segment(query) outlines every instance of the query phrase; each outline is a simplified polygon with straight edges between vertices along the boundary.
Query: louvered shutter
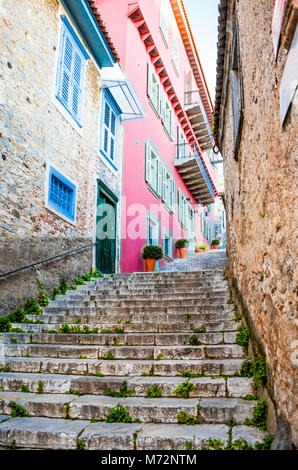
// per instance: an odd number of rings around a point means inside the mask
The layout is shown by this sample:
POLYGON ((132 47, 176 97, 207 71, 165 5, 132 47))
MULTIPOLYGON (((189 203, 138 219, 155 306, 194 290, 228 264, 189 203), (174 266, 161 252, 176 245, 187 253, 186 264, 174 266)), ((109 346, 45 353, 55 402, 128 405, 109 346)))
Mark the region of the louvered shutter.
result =
POLYGON ((63 46, 61 58, 61 64, 58 95, 67 108, 68 106, 71 93, 71 78, 73 62, 73 47, 71 39, 69 35, 65 29, 63 35, 63 46))
POLYGON ((71 106, 73 114, 80 120, 81 116, 81 105, 82 101, 81 97, 82 93, 82 87, 83 65, 83 61, 80 55, 75 51, 74 54, 74 62, 72 78, 72 99, 71 106))
POLYGON ((176 198, 176 185, 174 180, 172 177, 171 182, 171 203, 170 207, 173 212, 175 212, 176 198))
POLYGON ((182 202, 181 191, 179 187, 178 190, 178 218, 181 223, 182 223, 182 202))
POLYGON ((107 157, 112 160, 115 160, 116 142, 116 125, 117 117, 115 113, 107 100, 104 100, 104 108, 103 113, 104 111, 103 124, 103 137, 102 148, 107 157))
POLYGON ((145 144, 145 180, 152 186, 153 181, 152 168, 152 153, 150 144, 147 141, 145 144))
POLYGON ((163 177, 162 192, 161 196, 164 202, 167 204, 167 174, 165 166, 163 166, 163 177))
POLYGON ((163 178, 163 164, 162 162, 158 157, 157 162, 157 186, 156 191, 159 196, 162 196, 163 178))

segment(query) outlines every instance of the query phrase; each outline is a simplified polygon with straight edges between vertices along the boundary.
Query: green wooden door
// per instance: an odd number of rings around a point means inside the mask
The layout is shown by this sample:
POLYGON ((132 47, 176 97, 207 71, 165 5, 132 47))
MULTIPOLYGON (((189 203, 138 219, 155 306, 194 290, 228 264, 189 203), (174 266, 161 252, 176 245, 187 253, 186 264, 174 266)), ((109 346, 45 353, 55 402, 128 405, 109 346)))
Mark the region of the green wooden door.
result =
POLYGON ((115 273, 116 241, 116 203, 98 184, 97 207, 96 234, 96 240, 97 244, 96 249, 96 266, 99 271, 103 273, 115 273))

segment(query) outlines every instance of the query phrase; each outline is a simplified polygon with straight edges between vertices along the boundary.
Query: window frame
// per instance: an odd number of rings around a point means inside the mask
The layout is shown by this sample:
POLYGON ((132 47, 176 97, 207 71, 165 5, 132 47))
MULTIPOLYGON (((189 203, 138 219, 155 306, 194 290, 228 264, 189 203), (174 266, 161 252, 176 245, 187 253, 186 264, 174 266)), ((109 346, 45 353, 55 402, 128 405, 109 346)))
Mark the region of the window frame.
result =
POLYGON ((48 168, 46 184, 46 196, 45 207, 49 210, 65 220, 70 223, 74 225, 76 224, 77 210, 77 184, 59 170, 51 163, 49 163, 48 168), (73 191, 72 202, 72 208, 71 215, 69 212, 65 212, 60 206, 50 199, 51 187, 51 182, 52 174, 58 179, 65 185, 69 187, 73 191))
POLYGON ((61 21, 60 28, 60 39, 56 71, 55 94, 55 98, 62 106, 72 118, 80 129, 83 127, 83 118, 84 96, 85 86, 86 66, 89 56, 87 52, 84 48, 77 34, 64 14, 59 17, 61 21), (71 71, 69 75, 69 83, 68 93, 69 93, 67 101, 63 98, 62 94, 63 66, 65 54, 65 44, 67 37, 72 47, 71 71), (80 79, 80 85, 79 87, 76 81, 76 84, 79 89, 78 96, 78 112, 75 114, 70 104, 73 98, 73 86, 70 84, 75 81, 74 76, 75 73, 74 68, 75 59, 73 59, 73 54, 77 54, 81 60, 80 79))
POLYGON ((164 256, 168 259, 173 259, 174 255, 174 245, 173 232, 171 232, 168 228, 164 227, 163 226, 162 233, 162 245, 164 256), (169 240, 170 254, 166 253, 165 244, 165 240, 167 239, 169 240))
MULTIPOLYGON (((101 99, 101 110, 100 125, 99 150, 100 154, 104 157, 117 172, 119 168, 119 147, 120 131, 121 115, 121 111, 117 104, 110 93, 108 89, 103 89, 101 99), (114 153, 114 158, 110 158, 110 152, 105 151, 105 133, 107 126, 105 123, 105 115, 106 105, 108 105, 114 114, 115 116, 114 153)), ((107 138, 111 139, 110 134, 113 132, 109 130, 108 135, 110 136, 107 138)), ((110 150, 110 144, 108 144, 108 150, 110 150)))

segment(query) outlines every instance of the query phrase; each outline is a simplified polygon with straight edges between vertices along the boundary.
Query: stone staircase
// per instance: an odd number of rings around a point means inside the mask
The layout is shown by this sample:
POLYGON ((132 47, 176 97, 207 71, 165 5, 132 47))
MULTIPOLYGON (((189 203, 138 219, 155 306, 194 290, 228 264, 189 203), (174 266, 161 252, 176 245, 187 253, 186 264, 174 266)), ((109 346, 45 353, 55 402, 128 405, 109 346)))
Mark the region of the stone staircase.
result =
POLYGON ((253 393, 252 379, 233 376, 241 367, 245 356, 242 348, 236 344, 237 323, 231 320, 235 314, 228 303, 229 295, 227 283, 223 278, 223 267, 220 262, 218 267, 187 272, 138 273, 109 276, 89 282, 51 302, 42 315, 27 317, 34 322, 38 319, 44 323, 30 323, 14 324, 13 328, 22 328, 25 332, 1 333, 0 382, 0 447, 54 449, 73 449, 78 448, 111 450, 138 449, 199 449, 210 439, 221 439, 224 444, 242 438, 252 445, 263 440, 266 434, 252 427, 242 425, 246 418, 251 419, 256 401, 244 400, 245 395, 253 393))

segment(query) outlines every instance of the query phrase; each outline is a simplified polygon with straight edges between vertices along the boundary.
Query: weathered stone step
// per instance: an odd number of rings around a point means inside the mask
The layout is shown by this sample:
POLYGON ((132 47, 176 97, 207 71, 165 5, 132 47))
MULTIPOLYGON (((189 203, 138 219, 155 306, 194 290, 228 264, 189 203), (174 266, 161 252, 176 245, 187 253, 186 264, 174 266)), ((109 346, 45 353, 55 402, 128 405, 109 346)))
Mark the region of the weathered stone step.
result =
POLYGON ((238 424, 242 424, 246 418, 251 419, 253 414, 253 410, 257 402, 244 400, 240 398, 204 398, 200 399, 194 398, 155 398, 133 397, 118 398, 100 395, 84 395, 79 397, 72 394, 42 394, 15 392, 0 392, 0 413, 6 415, 11 414, 10 401, 20 404, 31 416, 40 417, 90 420, 94 418, 103 421, 113 408, 120 404, 129 412, 133 421, 138 420, 147 423, 177 423, 177 415, 181 411, 195 417, 197 422, 203 424, 226 424, 232 419, 238 424))
MULTIPOLYGON (((156 322, 132 322, 128 324, 109 321, 107 319, 105 323, 88 323, 87 327, 91 330, 98 327, 98 331, 109 329, 113 330, 120 327, 124 329, 125 333, 177 333, 175 332, 182 333, 192 332, 196 329, 206 328, 206 332, 234 332, 237 328, 238 325, 232 321, 223 319, 222 321, 193 321, 189 321, 170 323, 165 323, 161 324, 156 322)), ((42 324, 28 323, 13 323, 12 328, 22 328, 24 331, 44 333, 54 330, 58 332, 59 330, 65 322, 61 323, 46 323, 42 324)), ((79 327, 83 329, 84 324, 73 324, 68 321, 69 327, 79 327)))
POLYGON ((190 322, 194 323, 218 321, 223 320, 230 320, 235 316, 234 312, 221 311, 215 313, 213 312, 189 312, 189 311, 181 313, 158 313, 151 315, 148 313, 119 313, 114 311, 100 312, 101 313, 93 312, 75 311, 68 309, 61 310, 50 313, 37 316, 29 315, 26 317, 33 322, 37 320, 42 321, 45 323, 70 323, 79 324, 100 323, 104 325, 106 323, 116 322, 130 324, 126 322, 138 324, 148 321, 153 321, 161 325, 174 322, 177 323, 186 323, 190 322))
MULTIPOLYGON (((225 446, 229 440, 229 427, 225 425, 196 425, 192 426, 172 424, 117 423, 91 423, 87 421, 44 418, 10 418, 6 416, 0 416, 0 445, 10 447, 13 441, 17 448, 48 449, 76 449, 79 442, 87 450, 171 450, 186 450, 190 448, 194 450, 199 450, 206 444, 209 439, 221 440, 225 446)), ((258 442, 262 442, 267 433, 247 426, 234 426, 231 431, 231 439, 234 441, 243 437, 252 447, 258 442)))
POLYGON ((177 377, 161 377, 143 376, 126 377, 102 376, 104 377, 51 374, 18 373, 0 372, 0 386, 4 391, 21 392, 22 386, 26 386, 31 392, 37 392, 41 381, 44 393, 64 393, 70 390, 84 394, 103 395, 109 390, 118 392, 125 379, 127 383, 128 390, 134 390, 134 396, 140 396, 145 397, 147 390, 154 385, 160 388, 162 397, 171 397, 175 396, 173 393, 176 388, 183 383, 190 382, 194 384, 196 388, 191 393, 191 397, 210 398, 227 397, 242 398, 249 394, 253 394, 253 379, 241 377, 233 377, 225 379, 220 377, 201 377, 197 378, 177 377))
POLYGON ((0 358, 0 369, 6 368, 11 372, 20 372, 72 374, 77 375, 95 375, 99 373, 106 375, 119 376, 140 376, 145 373, 149 375, 168 376, 180 376, 183 371, 190 371, 194 374, 203 374, 206 376, 217 376, 221 375, 232 376, 240 369, 244 359, 215 359, 193 360, 129 360, 76 359, 19 357, 4 356, 0 358))
POLYGON ((217 345, 195 346, 150 346, 146 345, 138 346, 128 346, 116 345, 105 346, 83 345, 31 344, 6 344, 2 344, 2 354, 12 357, 25 357, 27 356, 45 358, 102 359, 109 353, 113 355, 115 359, 140 360, 158 360, 159 358, 173 360, 199 360, 197 359, 245 358, 243 348, 237 345, 217 345))
MULTIPOLYGON (((200 313, 229 313, 233 311, 233 306, 225 303, 217 305, 200 305, 186 304, 179 306, 172 305, 151 307, 150 305, 138 306, 129 306, 129 305, 122 307, 112 305, 108 305, 103 308, 100 303, 96 304, 85 303, 87 305, 75 306, 49 306, 46 311, 46 314, 59 313, 63 312, 66 310, 74 314, 88 314, 105 315, 106 313, 129 314, 138 314, 153 315, 171 313, 171 314, 200 313)), ((28 314, 28 318, 36 319, 36 316, 33 317, 28 314)), ((38 318, 42 319, 40 315, 38 318)))
POLYGON ((112 284, 104 285, 106 284, 98 284, 100 285, 89 287, 88 285, 89 290, 91 289, 95 292, 116 290, 118 289, 123 290, 129 292, 142 290, 158 292, 166 289, 170 289, 174 291, 185 291, 189 289, 196 289, 200 288, 208 290, 209 289, 216 289, 221 290, 228 289, 228 285, 227 281, 222 281, 218 279, 211 279, 209 280, 200 280, 186 281, 188 280, 181 281, 180 286, 175 280, 171 281, 155 283, 152 283, 145 280, 142 282, 120 282, 112 284))
POLYGON ((215 284, 210 286, 206 286, 206 285, 191 287, 184 284, 181 286, 177 286, 173 289, 169 290, 169 288, 159 289, 155 289, 149 286, 137 288, 137 285, 134 289, 122 288, 124 287, 118 288, 110 286, 103 286, 95 288, 90 288, 86 286, 78 286, 82 289, 68 290, 65 295, 57 295, 55 299, 60 299, 67 298, 74 295, 79 297, 86 295, 93 295, 101 297, 104 296, 116 296, 114 295, 132 296, 155 295, 159 297, 165 295, 169 295, 169 293, 174 291, 174 295, 177 294, 184 297, 184 294, 201 294, 211 295, 222 294, 226 295, 229 291, 227 285, 220 287, 215 284))
POLYGON ((160 300, 149 300, 131 298, 127 300, 123 300, 116 297, 108 299, 97 297, 91 294, 90 298, 85 299, 75 298, 59 300, 59 299, 52 301, 50 306, 44 308, 45 312, 52 309, 54 307, 65 306, 69 307, 81 305, 84 306, 88 306, 90 302, 94 305, 100 307, 104 306, 113 307, 132 307, 130 308, 140 307, 144 310, 148 307, 152 308, 161 307, 182 307, 195 306, 199 308, 202 306, 214 306, 227 305, 226 299, 222 297, 204 298, 199 298, 195 299, 191 298, 177 299, 173 297, 168 299, 160 298, 160 300))
POLYGON ((157 346, 161 345, 166 346, 188 344, 190 340, 196 338, 200 344, 232 344, 236 342, 236 331, 227 333, 196 333, 192 332, 186 333, 127 333, 121 334, 111 333, 103 334, 99 333, 95 334, 70 334, 56 333, 58 334, 36 333, 32 334, 28 333, 2 333, 2 338, 0 338, 0 343, 11 343, 11 340, 17 339, 18 343, 31 344, 65 344, 69 345, 73 344, 90 345, 115 345, 115 343, 123 345, 153 345, 157 346))
POLYGON ((96 300, 98 301, 103 300, 136 301, 145 301, 150 300, 157 301, 160 299, 167 301, 175 299, 180 300, 190 299, 196 301, 198 304, 200 299, 205 300, 209 300, 220 299, 221 302, 226 302, 230 297, 229 293, 225 290, 215 292, 207 292, 203 291, 199 292, 197 290, 194 292, 187 291, 182 294, 176 294, 178 293, 170 294, 168 291, 163 294, 153 292, 141 294, 140 293, 124 294, 114 292, 98 294, 88 290, 88 294, 83 291, 79 293, 71 293, 67 295, 62 295, 56 296, 57 301, 77 300, 75 301, 84 300, 82 301, 91 300, 96 300))

